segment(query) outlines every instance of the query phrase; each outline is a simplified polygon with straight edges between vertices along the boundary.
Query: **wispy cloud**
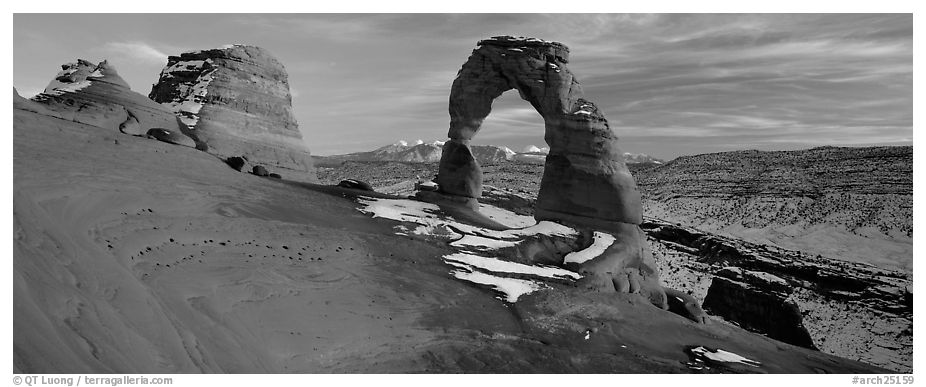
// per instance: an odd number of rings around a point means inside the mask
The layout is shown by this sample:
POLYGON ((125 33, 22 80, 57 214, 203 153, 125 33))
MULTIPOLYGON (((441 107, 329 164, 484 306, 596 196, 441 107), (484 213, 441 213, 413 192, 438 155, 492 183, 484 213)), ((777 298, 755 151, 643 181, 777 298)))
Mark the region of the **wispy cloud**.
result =
POLYGON ((168 54, 158 49, 147 43, 138 41, 130 42, 108 42, 103 45, 101 49, 105 52, 129 58, 134 60, 151 64, 165 64, 167 60, 168 54))

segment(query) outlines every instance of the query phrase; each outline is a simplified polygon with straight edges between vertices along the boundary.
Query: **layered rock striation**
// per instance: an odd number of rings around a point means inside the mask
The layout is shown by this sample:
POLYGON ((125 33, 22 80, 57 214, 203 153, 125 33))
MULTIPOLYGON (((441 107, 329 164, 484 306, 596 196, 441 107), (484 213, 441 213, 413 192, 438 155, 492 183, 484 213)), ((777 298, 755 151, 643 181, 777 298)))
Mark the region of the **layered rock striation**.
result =
POLYGON ((635 169, 633 173, 642 194, 644 210, 648 215, 685 224, 707 231, 732 235, 758 243, 773 243, 781 247, 827 257, 865 263, 912 272, 913 186, 913 151, 911 146, 885 147, 824 147, 792 151, 737 151, 680 157, 659 167, 635 169))
POLYGON ((62 65, 61 70, 49 84, 43 92, 31 98, 31 102, 20 100, 13 106, 26 110, 67 120, 133 135, 146 136, 150 130, 156 130, 171 142, 194 147, 194 141, 183 133, 184 128, 173 113, 161 105, 130 89, 129 85, 121 78, 113 66, 106 61, 96 64, 80 59, 75 62, 62 65))
POLYGON ((293 112, 287 74, 282 64, 267 51, 259 47, 243 45, 232 45, 221 48, 184 53, 178 56, 171 56, 148 97, 172 110, 197 138, 199 147, 222 158, 243 156, 252 162, 293 170, 286 176, 296 180, 315 181, 315 173, 309 150, 304 143, 293 112))
POLYGON ((795 196, 816 198, 828 194, 854 193, 858 194, 907 195, 912 194, 912 146, 850 147, 827 146, 803 150, 785 151, 761 151, 753 150, 725 152, 678 157, 661 168, 649 170, 637 176, 637 184, 649 195, 664 200, 677 197, 720 197, 724 198, 748 196, 791 197, 795 196))

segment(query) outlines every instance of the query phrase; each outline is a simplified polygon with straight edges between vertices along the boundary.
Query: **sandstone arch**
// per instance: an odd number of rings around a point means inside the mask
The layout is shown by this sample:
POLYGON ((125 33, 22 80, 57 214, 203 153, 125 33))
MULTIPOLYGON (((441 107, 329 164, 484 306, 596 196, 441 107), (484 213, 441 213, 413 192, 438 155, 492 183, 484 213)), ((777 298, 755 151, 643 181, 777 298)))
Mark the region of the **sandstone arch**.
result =
POLYGON ((569 50, 564 44, 530 38, 494 37, 480 42, 460 71, 452 86, 449 105, 450 127, 440 163, 437 179, 441 193, 468 198, 478 198, 482 191, 482 172, 469 147, 470 142, 491 110, 492 101, 507 90, 516 89, 522 98, 532 105, 545 120, 545 139, 550 148, 535 210, 537 220, 557 220, 612 228, 615 223, 638 224, 642 222, 640 194, 624 162, 615 136, 604 117, 593 103, 584 99, 581 86, 567 67, 569 50))
POLYGON ((584 99, 581 87, 567 67, 569 50, 563 44, 528 38, 496 37, 480 42, 454 80, 449 101, 450 127, 442 153, 437 179, 439 193, 472 203, 482 194, 482 172, 468 145, 491 110, 492 101, 507 90, 516 89, 522 98, 532 105, 544 119, 545 139, 550 148, 535 209, 536 220, 553 220, 577 226, 590 236, 592 230, 603 230, 615 237, 614 242, 599 255, 587 261, 563 264, 583 275, 578 286, 592 291, 639 293, 661 308, 668 308, 667 299, 646 240, 638 226, 642 221, 640 194, 624 162, 617 141, 606 120, 593 103, 584 99))

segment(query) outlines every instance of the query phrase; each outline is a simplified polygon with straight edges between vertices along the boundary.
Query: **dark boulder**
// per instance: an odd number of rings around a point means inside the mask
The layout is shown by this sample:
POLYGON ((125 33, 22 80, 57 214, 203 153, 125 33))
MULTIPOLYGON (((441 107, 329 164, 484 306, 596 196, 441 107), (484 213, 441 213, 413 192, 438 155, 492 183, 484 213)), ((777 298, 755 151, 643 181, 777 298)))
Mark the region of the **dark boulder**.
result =
POLYGON ((359 180, 353 179, 347 179, 339 182, 337 186, 345 188, 357 189, 367 191, 374 191, 371 185, 367 182, 359 180))
POLYGON ((146 132, 146 136, 160 141, 183 146, 195 147, 196 145, 194 141, 189 137, 184 135, 178 131, 173 131, 162 128, 151 128, 146 132))
POLYGON ((170 136, 170 132, 168 130, 160 128, 153 128, 148 130, 146 134, 148 138, 159 139, 157 140, 165 141, 170 136))
POLYGON ((707 316, 698 304, 697 300, 692 295, 674 289, 664 288, 666 294, 669 310, 674 313, 678 314, 691 320, 699 323, 703 323, 707 322, 707 316))
POLYGON ((268 177, 273 178, 280 179, 283 177, 279 174, 275 173, 269 173, 268 177))
POLYGON ((231 156, 233 157, 228 157, 225 161, 226 163, 234 169, 240 172, 243 168, 245 165, 245 160, 241 157, 235 156, 231 156))
POLYGON ((269 173, 266 168, 260 165, 255 165, 252 170, 253 174, 258 176, 265 177, 269 176, 269 173))
POLYGON ((439 187, 438 186, 435 182, 431 181, 420 181, 415 183, 415 190, 418 191, 437 191, 439 187))

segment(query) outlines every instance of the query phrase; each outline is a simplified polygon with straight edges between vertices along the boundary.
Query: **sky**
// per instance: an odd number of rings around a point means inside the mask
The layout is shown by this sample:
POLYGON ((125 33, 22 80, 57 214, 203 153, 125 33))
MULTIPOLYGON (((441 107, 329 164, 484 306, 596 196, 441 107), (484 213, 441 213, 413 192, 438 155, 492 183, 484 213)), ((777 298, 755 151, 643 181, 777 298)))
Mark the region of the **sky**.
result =
MULTIPOLYGON (((801 149, 826 145, 913 145, 913 18, 911 14, 13 14, 13 84, 26 98, 42 91, 63 64, 79 59, 110 62, 135 91, 147 95, 169 55, 232 44, 250 44, 265 47, 287 67, 295 114, 305 141, 313 154, 328 155, 370 150, 401 140, 445 140, 449 126, 448 101, 451 83, 479 40, 498 35, 528 36, 560 42, 571 48, 569 68, 582 85, 586 99, 595 102, 619 137, 621 150, 668 159, 683 155, 746 149, 774 150, 801 149)), ((521 149, 528 145, 544 146, 542 118, 512 90, 499 97, 474 142, 521 149)))

